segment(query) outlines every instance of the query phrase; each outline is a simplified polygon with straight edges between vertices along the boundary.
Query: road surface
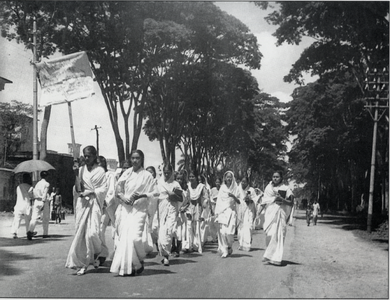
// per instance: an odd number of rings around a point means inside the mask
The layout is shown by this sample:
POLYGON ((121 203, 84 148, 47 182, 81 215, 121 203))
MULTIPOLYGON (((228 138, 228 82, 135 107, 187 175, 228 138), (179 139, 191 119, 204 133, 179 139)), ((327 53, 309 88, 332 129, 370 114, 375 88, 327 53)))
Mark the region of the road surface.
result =
MULTIPOLYGON (((316 226, 307 226, 304 217, 304 211, 297 211, 294 226, 288 228, 283 265, 279 267, 270 265, 264 265, 261 261, 265 248, 265 236, 262 230, 255 231, 253 238, 253 250, 249 252, 237 251, 238 244, 235 240, 233 256, 223 259, 217 254, 217 244, 208 244, 203 254, 195 253, 183 254, 178 258, 171 259, 171 265, 167 267, 161 264, 161 258, 155 251, 152 257, 145 259, 145 271, 138 277, 121 277, 109 272, 110 260, 97 270, 90 268, 88 273, 83 276, 77 276, 75 271, 64 267, 66 258, 74 233, 74 215, 67 215, 61 224, 55 224, 52 220, 49 229, 50 238, 42 239, 42 225, 37 225, 38 236, 29 242, 24 235, 25 229, 23 222, 19 231, 20 238, 12 239, 11 232, 12 215, 3 213, 0 216, 0 297, 57 298, 265 298, 299 298, 389 298, 388 244, 369 242, 358 237, 346 226, 342 216, 325 215, 316 226)), ((111 227, 106 232, 109 249, 112 250, 111 227)))

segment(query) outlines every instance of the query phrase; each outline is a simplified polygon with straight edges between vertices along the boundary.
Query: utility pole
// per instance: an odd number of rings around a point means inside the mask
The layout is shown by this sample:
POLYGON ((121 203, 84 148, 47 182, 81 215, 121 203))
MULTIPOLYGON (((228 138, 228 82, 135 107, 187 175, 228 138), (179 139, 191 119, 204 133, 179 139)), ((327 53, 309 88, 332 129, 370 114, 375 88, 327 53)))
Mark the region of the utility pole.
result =
MULTIPOLYGON (((33 24, 33 62, 32 60, 33 68, 33 146, 33 160, 38 160, 38 97, 37 93, 38 88, 37 77, 37 69, 35 64, 37 63, 37 40, 36 36, 37 34, 36 23, 36 19, 34 15, 33 24)), ((38 180, 38 172, 33 172, 32 180, 34 185, 38 180)))
POLYGON ((95 127, 90 130, 96 130, 96 144, 97 156, 99 156, 99 135, 98 130, 102 127, 97 127, 97 125, 95 125, 95 127))
POLYGON ((381 70, 374 68, 373 70, 367 69, 367 75, 365 89, 367 91, 365 99, 367 104, 365 106, 368 110, 374 122, 372 147, 371 164, 370 176, 369 199, 368 207, 367 230, 371 234, 372 228, 373 200, 374 196, 376 151, 377 132, 378 122, 387 110, 389 106, 389 92, 388 87, 389 83, 388 78, 389 75, 387 66, 381 70))
POLYGON ((34 160, 38 160, 38 146, 37 135, 38 131, 37 112, 37 106, 38 108, 37 101, 37 72, 35 64, 36 64, 37 60, 37 45, 36 36, 37 32, 36 25, 36 20, 34 16, 33 27, 33 158, 34 160))

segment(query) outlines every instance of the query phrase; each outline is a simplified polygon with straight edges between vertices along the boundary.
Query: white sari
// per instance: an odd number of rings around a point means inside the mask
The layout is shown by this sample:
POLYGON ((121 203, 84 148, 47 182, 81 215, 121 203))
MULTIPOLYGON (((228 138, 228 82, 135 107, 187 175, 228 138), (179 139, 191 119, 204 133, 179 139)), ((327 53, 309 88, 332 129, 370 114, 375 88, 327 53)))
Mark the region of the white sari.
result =
POLYGON ((229 188, 223 183, 219 191, 216 204, 216 217, 215 222, 219 223, 218 234, 218 243, 219 245, 218 250, 224 254, 228 254, 229 250, 232 246, 234 241, 234 236, 236 225, 236 219, 237 217, 235 200, 227 194, 231 193, 238 198, 239 196, 237 184, 235 180, 234 175, 231 171, 227 171, 224 175, 223 182, 226 180, 226 176, 228 173, 232 174, 232 182, 229 188))
POLYGON ((293 195, 291 190, 286 184, 282 184, 275 186, 271 181, 265 189, 262 203, 266 204, 265 215, 265 219, 263 227, 266 234, 267 247, 264 254, 263 259, 272 263, 280 265, 282 261, 284 247, 284 243, 287 227, 287 223, 291 213, 292 206, 283 204, 279 205, 274 202, 281 190, 286 192, 286 199, 293 195))
POLYGON ((254 228, 254 220, 256 216, 256 211, 255 204, 252 199, 256 196, 254 189, 248 186, 244 189, 242 188, 241 183, 238 189, 240 202, 238 210, 237 220, 238 234, 238 238, 239 244, 242 249, 246 251, 250 251, 251 247, 252 239, 252 231, 254 228), (252 200, 252 202, 247 202, 243 201, 248 194, 250 192, 249 196, 252 200))
POLYGON ((122 276, 132 274, 143 266, 143 261, 146 255, 145 249, 142 239, 150 199, 153 197, 154 181, 153 177, 149 172, 142 168, 136 171, 131 168, 124 172, 118 181, 117 189, 122 192, 126 198, 130 198, 135 193, 144 194, 147 196, 136 200, 132 206, 121 202, 117 209, 116 216, 116 228, 119 237, 110 270, 113 273, 117 273, 122 276))
POLYGON ((103 204, 107 191, 106 176, 103 168, 96 165, 89 172, 86 166, 82 166, 80 170, 80 178, 85 189, 94 191, 94 193, 87 196, 83 197, 78 194, 75 210, 77 212, 75 226, 76 224, 76 231, 75 236, 70 248, 65 266, 72 269, 79 268, 88 267, 89 264, 93 264, 95 260, 101 252, 102 248, 102 244, 100 228, 103 204))
POLYGON ((203 242, 201 236, 201 229, 199 220, 202 214, 202 203, 204 199, 205 195, 205 187, 201 182, 195 187, 197 188, 192 188, 190 182, 188 185, 188 190, 190 202, 191 203, 188 207, 186 212, 189 216, 190 214, 190 218, 187 222, 187 241, 183 244, 183 248, 188 249, 192 249, 197 251, 202 254, 203 250, 203 242))
POLYGON ((160 224, 159 231, 158 239, 160 255, 167 256, 171 254, 172 242, 173 235, 176 231, 177 220, 178 216, 178 207, 180 202, 169 199, 169 195, 168 192, 173 192, 174 188, 181 190, 180 184, 174 180, 173 176, 166 182, 163 177, 159 180, 158 184, 159 196, 159 224, 160 224))

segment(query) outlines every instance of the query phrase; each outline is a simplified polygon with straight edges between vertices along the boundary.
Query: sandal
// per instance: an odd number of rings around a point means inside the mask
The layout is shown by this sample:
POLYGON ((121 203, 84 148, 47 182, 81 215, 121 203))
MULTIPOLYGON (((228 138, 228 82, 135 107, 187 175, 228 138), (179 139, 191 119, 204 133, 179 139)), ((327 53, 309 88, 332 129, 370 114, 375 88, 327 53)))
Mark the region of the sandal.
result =
POLYGON ((98 257, 94 262, 94 268, 97 269, 98 269, 99 265, 100 267, 100 261, 98 257))
POLYGON ((76 274, 80 276, 80 275, 84 275, 86 272, 86 268, 82 267, 84 268, 79 269, 76 274))

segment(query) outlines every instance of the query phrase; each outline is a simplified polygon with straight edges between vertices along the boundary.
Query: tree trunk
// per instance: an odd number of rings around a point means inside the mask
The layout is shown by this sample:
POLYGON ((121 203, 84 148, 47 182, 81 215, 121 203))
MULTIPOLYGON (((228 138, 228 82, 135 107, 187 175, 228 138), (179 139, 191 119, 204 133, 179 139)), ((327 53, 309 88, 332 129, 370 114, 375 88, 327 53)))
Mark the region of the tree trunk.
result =
POLYGON ((44 112, 44 116, 41 127, 40 144, 40 160, 45 160, 45 159, 47 155, 47 134, 48 128, 51 112, 51 104, 50 106, 46 106, 44 112))

